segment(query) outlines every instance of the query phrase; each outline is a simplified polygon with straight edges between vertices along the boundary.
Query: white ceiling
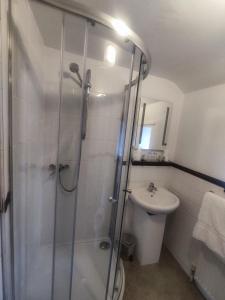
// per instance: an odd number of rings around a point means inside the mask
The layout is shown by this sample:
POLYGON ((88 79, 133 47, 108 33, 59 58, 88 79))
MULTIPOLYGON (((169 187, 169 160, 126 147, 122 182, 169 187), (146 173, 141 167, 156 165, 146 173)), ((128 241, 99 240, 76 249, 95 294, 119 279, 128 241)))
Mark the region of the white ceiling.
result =
MULTIPOLYGON (((88 31, 88 38, 87 57, 95 59, 100 61, 104 61, 105 50, 107 46, 113 44, 116 49, 117 55, 116 64, 128 68, 130 67, 132 54, 133 44, 128 42, 124 42, 124 39, 118 39, 118 35, 114 31, 110 30, 104 26, 97 24, 94 27, 89 24, 88 31)), ((58 10, 53 9, 50 7, 42 5, 42 3, 34 1, 35 2, 30 2, 33 13, 45 45, 52 48, 60 49, 61 45, 62 13, 58 10)), ((73 53, 79 55, 84 55, 84 45, 86 20, 82 18, 77 18, 67 13, 64 23, 64 50, 69 53, 73 53)))
POLYGON ((173 81, 185 92, 190 91, 225 82, 225 0, 78 0, 82 3, 92 6, 109 14, 115 17, 123 19, 136 33, 140 35, 148 47, 152 56, 152 63, 151 74, 169 79, 173 81))
MULTIPOLYGON (((174 82, 185 92, 187 92, 222 83, 225 83, 225 0, 75 0, 100 10, 126 22, 128 26, 140 36, 148 47, 152 57, 152 65, 150 73, 153 75, 166 78, 174 82)), ((34 12, 45 42, 53 47, 60 43, 60 33, 58 35, 56 26, 58 15, 49 16, 49 10, 41 8, 42 9, 35 9, 34 12)), ((99 37, 96 36, 96 45, 101 44, 99 37)), ((68 42, 68 46, 72 47, 74 38, 70 38, 70 46, 68 42)), ((79 26, 71 26, 72 29, 76 28, 79 32, 79 26)), ((97 52, 101 53, 102 50, 96 46, 97 52)), ((69 36, 73 36, 74 32, 70 32, 69 36)), ((81 34, 77 32, 77 37, 81 34)), ((60 32, 60 26, 57 30, 60 32)))

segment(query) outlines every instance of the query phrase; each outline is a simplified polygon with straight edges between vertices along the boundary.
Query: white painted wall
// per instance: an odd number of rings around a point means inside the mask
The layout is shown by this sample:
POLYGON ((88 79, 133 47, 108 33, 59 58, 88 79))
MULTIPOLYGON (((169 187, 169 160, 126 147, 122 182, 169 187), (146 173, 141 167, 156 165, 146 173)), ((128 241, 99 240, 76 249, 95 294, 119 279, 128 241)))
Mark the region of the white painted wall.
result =
MULTIPOLYGON (((225 157, 224 153, 225 145, 225 138, 224 134, 225 122, 225 103, 224 99, 225 89, 225 84, 224 84, 186 94, 184 98, 184 105, 180 125, 177 145, 175 157, 175 161, 180 164, 193 169, 225 181, 225 157)), ((202 264, 204 261, 204 267, 207 272, 200 268, 198 275, 211 299, 220 300, 224 299, 225 287, 224 289, 225 273, 225 265, 220 262, 211 252, 201 251, 200 256, 200 262, 198 263, 198 254, 199 246, 192 238, 192 231, 198 215, 204 193, 211 190, 220 195, 225 197, 223 189, 180 171, 173 169, 171 174, 170 189, 176 193, 181 199, 181 205, 175 214, 170 217, 167 225, 166 244, 188 274, 192 263, 202 264)))
POLYGON ((225 103, 224 99, 225 91, 225 84, 209 88, 186 94, 185 97, 184 106, 182 114, 182 121, 180 124, 178 141, 175 158, 175 161, 181 164, 225 181, 225 157, 224 153, 225 145, 225 137, 224 133, 225 123, 225 103))

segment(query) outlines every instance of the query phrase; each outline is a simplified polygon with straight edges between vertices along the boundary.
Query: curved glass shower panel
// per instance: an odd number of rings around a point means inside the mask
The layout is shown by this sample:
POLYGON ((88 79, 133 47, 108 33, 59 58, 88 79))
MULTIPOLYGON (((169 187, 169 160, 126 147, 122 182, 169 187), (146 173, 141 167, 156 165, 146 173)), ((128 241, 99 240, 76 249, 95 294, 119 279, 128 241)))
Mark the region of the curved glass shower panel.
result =
POLYGON ((117 191, 117 184, 120 179, 116 178, 117 174, 117 163, 120 158, 120 151, 119 146, 124 146, 120 144, 120 131, 124 106, 124 88, 129 82, 133 47, 131 43, 120 40, 116 34, 111 30, 103 26, 96 23, 88 23, 88 36, 85 75, 90 69, 91 79, 91 87, 87 110, 87 119, 86 136, 83 142, 78 193, 78 200, 76 216, 75 252, 73 278, 73 299, 87 300, 96 299, 101 300, 105 299, 108 287, 109 273, 111 262, 116 263, 116 258, 112 246, 114 238, 114 225, 116 214, 112 220, 112 212, 117 209, 118 204, 117 191))
POLYGON ((131 41, 120 37, 112 30, 98 23, 74 14, 58 9, 35 0, 12 1, 12 105, 12 192, 13 196, 12 211, 13 228, 12 232, 13 248, 14 288, 15 300, 99 300, 112 299, 116 268, 119 264, 119 248, 126 182, 127 165, 129 146, 125 146, 125 138, 131 134, 127 130, 128 113, 132 115, 133 101, 136 97, 136 85, 130 91, 129 84, 140 71, 137 67, 141 54, 131 41))
MULTIPOLYGON (((124 96, 128 104, 128 117, 124 124, 123 128, 125 136, 124 146, 124 150, 122 154, 123 159, 123 163, 121 167, 121 177, 119 195, 119 205, 117 214, 115 219, 116 221, 115 235, 114 252, 117 259, 116 265, 112 265, 110 275, 111 277, 109 289, 109 294, 112 299, 117 299, 121 291, 121 278, 123 270, 122 269, 122 265, 120 262, 120 253, 121 241, 122 227, 125 226, 129 231, 129 225, 123 224, 123 219, 125 206, 125 202, 128 195, 126 191, 129 168, 130 158, 130 146, 132 142, 132 137, 134 120, 136 115, 136 108, 138 104, 137 98, 141 97, 139 93, 141 84, 143 77, 141 73, 138 71, 142 69, 141 60, 142 62, 142 54, 139 48, 136 47, 134 56, 132 78, 132 83, 130 87, 124 90, 124 96)), ((128 208, 130 206, 127 204, 128 208)))
POLYGON ((12 65, 13 69, 12 78, 12 148, 13 170, 12 174, 13 184, 13 213, 12 217, 13 221, 14 278, 15 300, 42 300, 51 299, 53 247, 54 215, 56 179, 51 165, 55 163, 57 155, 57 134, 58 130, 59 90, 60 57, 57 53, 53 64, 51 53, 60 41, 62 21, 62 15, 59 11, 48 8, 36 3, 21 0, 12 2, 12 65), (51 26, 45 31, 45 23, 51 19, 51 26))
POLYGON ((79 168, 82 142, 81 137, 82 107, 83 103, 82 93, 83 94, 82 82, 84 70, 84 53, 86 30, 86 20, 69 14, 64 14, 62 38, 62 49, 57 49, 62 55, 62 68, 61 95, 60 118, 60 124, 58 146, 59 150, 58 157, 58 178, 56 204, 55 229, 55 246, 53 300, 70 299, 71 279, 73 256, 74 230, 74 223, 78 185, 79 168))

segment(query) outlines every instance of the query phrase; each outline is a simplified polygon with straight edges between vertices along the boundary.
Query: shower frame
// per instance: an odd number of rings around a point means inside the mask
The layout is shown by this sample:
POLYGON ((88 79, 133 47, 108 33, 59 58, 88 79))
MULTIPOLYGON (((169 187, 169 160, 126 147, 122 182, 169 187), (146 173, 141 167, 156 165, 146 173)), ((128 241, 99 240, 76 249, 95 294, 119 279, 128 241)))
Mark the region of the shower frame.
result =
MULTIPOLYGON (((127 161, 121 163, 128 166, 126 173, 126 186, 128 179, 129 167, 131 159, 131 149, 132 141, 135 129, 135 122, 137 114, 135 110, 139 105, 140 82, 148 76, 151 65, 151 57, 149 52, 142 41, 137 34, 136 34, 130 29, 128 38, 120 38, 131 41, 134 45, 134 49, 136 46, 141 52, 141 64, 138 76, 132 80, 132 75, 130 78, 129 84, 124 87, 124 90, 129 90, 128 105, 129 106, 131 92, 131 88, 137 85, 133 115, 133 120, 131 128, 131 133, 129 137, 129 145, 127 161)), ((9 159, 8 163, 9 175, 9 190, 7 198, 1 203, 2 207, 7 207, 9 203, 9 213, 11 217, 13 212, 11 202, 13 181, 12 148, 12 92, 12 26, 11 3, 12 0, 8 0, 7 31, 8 39, 7 43, 8 51, 8 126, 8 145, 9 159)), ((75 2, 69 3, 65 0, 30 0, 33 1, 37 1, 66 13, 81 17, 92 23, 97 23, 103 25, 112 30, 115 30, 112 24, 115 19, 108 15, 86 6, 75 2)), ((11 246, 11 251, 10 255, 11 261, 4 259, 4 252, 3 255, 3 262, 2 266, 3 276, 3 299, 13 299, 15 298, 13 286, 14 286, 13 271, 13 250, 11 246), (12 294, 8 297, 6 290, 10 289, 12 294), (5 279, 5 275, 11 278, 11 281, 5 279)), ((13 233, 12 219, 10 216, 10 246, 12 245, 13 233)), ((3 232, 6 229, 2 229, 2 234, 5 237, 2 237, 3 243, 7 243, 6 238, 9 238, 7 232, 3 232)), ((122 222, 121 222, 119 237, 121 239, 122 222)), ((124 212, 125 202, 124 200, 122 208, 124 212)), ((119 263, 119 261, 117 257, 117 267, 119 263)), ((123 198, 126 198, 126 192, 123 198)), ((127 109, 127 116, 128 114, 128 107, 127 109)), ((123 115, 126 114, 124 110, 123 115)))

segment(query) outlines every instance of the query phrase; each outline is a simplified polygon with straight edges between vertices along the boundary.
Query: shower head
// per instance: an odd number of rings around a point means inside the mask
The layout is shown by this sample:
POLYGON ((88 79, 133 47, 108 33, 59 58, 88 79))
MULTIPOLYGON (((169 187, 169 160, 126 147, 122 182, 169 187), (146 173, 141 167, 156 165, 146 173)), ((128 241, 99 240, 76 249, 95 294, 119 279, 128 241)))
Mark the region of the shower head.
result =
POLYGON ((76 73, 78 74, 79 72, 79 65, 76 63, 70 63, 69 68, 71 72, 76 73))
POLYGON ((70 62, 69 68, 71 72, 76 74, 79 80, 80 84, 81 87, 82 85, 82 79, 79 72, 79 65, 76 63, 72 62, 71 64, 70 62))

